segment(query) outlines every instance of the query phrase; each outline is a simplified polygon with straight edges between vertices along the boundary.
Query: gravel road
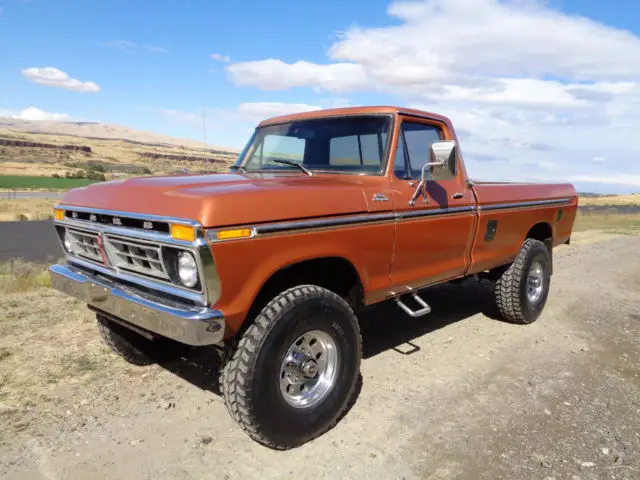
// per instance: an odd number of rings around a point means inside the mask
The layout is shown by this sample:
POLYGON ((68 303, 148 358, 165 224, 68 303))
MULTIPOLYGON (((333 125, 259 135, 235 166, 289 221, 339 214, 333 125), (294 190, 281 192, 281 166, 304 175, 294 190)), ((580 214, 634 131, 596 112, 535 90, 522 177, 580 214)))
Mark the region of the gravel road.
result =
MULTIPOLYGON (((557 248, 551 297, 544 313, 535 325, 518 326, 496 321, 483 284, 438 286, 424 294, 434 309, 430 316, 419 320, 407 318, 392 305, 381 306, 362 319, 365 356, 362 367, 363 384, 354 405, 344 419, 327 434, 295 450, 275 452, 250 441, 232 422, 215 390, 211 351, 205 348, 174 364, 150 367, 128 380, 106 374, 104 381, 89 385, 74 397, 75 406, 50 420, 32 421, 27 429, 2 428, 0 447, 0 477, 10 479, 245 479, 249 478, 442 479, 640 479, 640 236, 618 236, 557 248)), ((116 356, 104 370, 116 369, 116 356)))

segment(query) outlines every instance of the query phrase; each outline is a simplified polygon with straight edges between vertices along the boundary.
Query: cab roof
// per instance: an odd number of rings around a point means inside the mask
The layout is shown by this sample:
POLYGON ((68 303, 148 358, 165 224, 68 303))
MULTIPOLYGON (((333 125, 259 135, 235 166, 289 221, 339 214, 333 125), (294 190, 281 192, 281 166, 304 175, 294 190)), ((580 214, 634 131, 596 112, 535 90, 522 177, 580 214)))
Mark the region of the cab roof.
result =
POLYGON ((413 116, 425 117, 441 121, 450 125, 450 120, 442 115, 420 110, 394 106, 366 106, 362 107, 349 107, 317 110, 299 113, 277 116, 261 121, 258 126, 262 126, 273 125, 293 121, 347 115, 380 114, 394 114, 392 115, 403 114, 413 116))

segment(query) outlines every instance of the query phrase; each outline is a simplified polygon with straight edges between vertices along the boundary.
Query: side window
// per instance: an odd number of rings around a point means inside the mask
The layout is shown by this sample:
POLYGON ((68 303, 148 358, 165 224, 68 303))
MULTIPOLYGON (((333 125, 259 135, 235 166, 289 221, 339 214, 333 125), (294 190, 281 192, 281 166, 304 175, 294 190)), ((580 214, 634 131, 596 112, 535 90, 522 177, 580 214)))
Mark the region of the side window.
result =
POLYGON ((409 159, 411 174, 411 178, 416 179, 421 178, 421 174, 424 164, 430 161, 430 150, 431 144, 441 139, 442 135, 441 129, 436 126, 417 123, 402 122, 402 131, 405 139, 407 152, 409 159))

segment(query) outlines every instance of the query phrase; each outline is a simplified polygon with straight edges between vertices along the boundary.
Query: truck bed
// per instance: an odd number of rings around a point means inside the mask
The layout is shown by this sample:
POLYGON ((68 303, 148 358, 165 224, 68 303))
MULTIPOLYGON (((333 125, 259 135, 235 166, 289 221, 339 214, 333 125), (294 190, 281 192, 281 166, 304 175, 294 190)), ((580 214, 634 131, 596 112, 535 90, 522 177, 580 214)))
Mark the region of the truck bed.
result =
POLYGON ((472 187, 477 200, 478 214, 478 225, 471 255, 472 261, 469 273, 476 273, 501 263, 508 263, 514 259, 527 233, 533 228, 544 228, 540 224, 545 223, 551 227, 554 246, 565 243, 569 240, 577 209, 577 193, 571 184, 550 183, 546 184, 482 182, 474 182, 472 187))

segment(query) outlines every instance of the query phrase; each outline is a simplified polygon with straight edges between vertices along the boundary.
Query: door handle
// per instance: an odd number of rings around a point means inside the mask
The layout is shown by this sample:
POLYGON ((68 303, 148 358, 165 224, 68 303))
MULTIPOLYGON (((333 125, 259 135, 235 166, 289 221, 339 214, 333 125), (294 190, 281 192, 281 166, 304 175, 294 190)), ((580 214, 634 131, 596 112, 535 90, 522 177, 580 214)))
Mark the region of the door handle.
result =
POLYGON ((464 197, 464 194, 462 193, 455 193, 452 195, 452 199, 460 199, 464 197))

